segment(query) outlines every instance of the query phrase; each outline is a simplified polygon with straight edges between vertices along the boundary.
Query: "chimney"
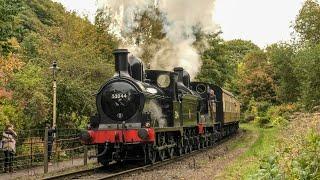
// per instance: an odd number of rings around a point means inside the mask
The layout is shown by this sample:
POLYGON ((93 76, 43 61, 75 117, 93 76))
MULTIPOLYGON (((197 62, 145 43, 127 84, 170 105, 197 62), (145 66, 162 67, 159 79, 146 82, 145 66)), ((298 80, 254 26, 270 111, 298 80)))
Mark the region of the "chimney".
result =
POLYGON ((129 76, 128 71, 128 55, 129 53, 127 49, 116 49, 113 53, 115 57, 115 67, 116 75, 122 76, 120 75, 129 76))

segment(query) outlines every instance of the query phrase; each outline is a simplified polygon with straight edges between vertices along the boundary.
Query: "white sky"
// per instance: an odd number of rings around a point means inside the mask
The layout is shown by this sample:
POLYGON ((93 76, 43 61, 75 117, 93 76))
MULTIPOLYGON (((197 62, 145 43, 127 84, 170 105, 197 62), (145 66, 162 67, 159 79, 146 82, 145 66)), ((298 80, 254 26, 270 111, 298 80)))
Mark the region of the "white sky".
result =
MULTIPOLYGON (((216 0, 215 16, 214 18, 216 22, 221 28, 223 32, 222 36, 225 40, 238 39, 250 40, 261 47, 265 47, 269 44, 281 41, 288 41, 290 38, 290 34, 293 30, 290 27, 305 0, 216 0)), ((78 12, 81 15, 87 14, 92 22, 94 21, 94 16, 97 6, 96 0, 52 0, 60 2, 69 10, 73 10, 78 12)))
POLYGON ((286 41, 290 39, 290 33, 293 32, 291 25, 303 4, 304 0, 217 0, 216 4, 215 17, 216 23, 220 25, 223 32, 222 37, 227 40, 238 38, 248 40, 250 40, 261 47, 265 47, 266 45, 280 41, 286 41))

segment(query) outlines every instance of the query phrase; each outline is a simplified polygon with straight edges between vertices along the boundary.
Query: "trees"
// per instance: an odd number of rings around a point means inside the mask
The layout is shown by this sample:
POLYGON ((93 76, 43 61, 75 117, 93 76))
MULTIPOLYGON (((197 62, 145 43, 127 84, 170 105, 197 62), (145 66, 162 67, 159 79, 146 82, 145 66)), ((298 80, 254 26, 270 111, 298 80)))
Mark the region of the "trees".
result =
POLYGON ((281 43, 277 43, 279 44, 274 44, 267 47, 266 50, 267 57, 269 62, 272 67, 273 74, 272 74, 276 87, 277 100, 283 103, 291 103, 295 102, 299 99, 300 95, 300 82, 299 82, 295 71, 294 62, 295 51, 293 46, 287 44, 281 43))
POLYGON ((302 41, 294 59, 295 67, 295 72, 299 80, 301 93, 301 99, 303 103, 307 106, 307 109, 311 109, 314 106, 320 105, 319 97, 320 98, 319 92, 320 86, 319 76, 320 74, 320 36, 320 5, 318 1, 314 0, 307 0, 304 4, 297 17, 294 26, 294 28, 300 36, 302 41))
POLYGON ((259 50, 260 48, 256 45, 250 41, 243 40, 239 39, 235 39, 235 40, 226 41, 225 44, 227 47, 228 54, 229 58, 233 60, 234 64, 241 63, 242 59, 243 61, 244 56, 250 52, 259 50))
POLYGON ((240 40, 242 39, 235 39, 237 40, 233 40, 227 41, 225 42, 226 48, 226 55, 229 60, 230 65, 232 70, 230 73, 231 73, 231 78, 226 82, 225 87, 236 95, 240 95, 240 91, 239 87, 241 83, 239 75, 239 71, 243 62, 244 57, 249 53, 251 52, 260 50, 260 48, 256 45, 250 41, 240 40))
POLYGON ((299 82, 301 85, 300 89, 301 91, 301 99, 303 103, 307 106, 307 109, 312 109, 312 107, 320 105, 320 50, 320 44, 318 44, 313 47, 306 48, 299 51, 296 56, 295 59, 295 72, 298 76, 299 82))
MULTIPOLYGON (((120 40, 107 31, 112 20, 103 11, 99 11, 94 26, 86 19, 81 19, 73 12, 66 12, 63 6, 48 0, 0 0, 0 113, 1 119, 12 119, 23 127, 22 122, 31 126, 36 125, 30 122, 42 123, 51 119, 50 113, 51 97, 51 73, 48 69, 54 59, 58 61, 60 68, 58 86, 59 119, 60 123, 70 122, 78 126, 83 118, 85 121, 94 109, 94 98, 91 96, 105 80, 113 75, 113 57, 112 52, 118 45, 120 40)), ((197 80, 213 83, 223 87, 240 96, 245 106, 252 100, 270 103, 293 103, 300 100, 310 108, 320 104, 319 88, 320 84, 318 78, 320 71, 319 67, 320 21, 318 0, 307 0, 296 19, 294 26, 302 41, 297 45, 276 43, 263 51, 250 41, 238 40, 225 41, 220 37, 220 33, 204 34, 199 27, 194 27, 194 33, 196 40, 193 45, 198 51, 201 56, 203 66, 197 77, 197 80)), ((165 40, 164 22, 166 17, 155 7, 151 7, 136 16, 137 26, 127 35, 142 51, 141 57, 145 62, 149 62, 165 40)))
POLYGON ((297 17, 295 21, 294 27, 295 31, 299 34, 303 42, 307 42, 309 43, 316 44, 320 43, 320 5, 318 1, 316 0, 307 0, 304 4, 297 17))
POLYGON ((14 48, 11 41, 7 41, 10 39, 15 36, 14 27, 13 29, 14 23, 14 18, 19 12, 22 8, 22 0, 0 0, 0 56, 2 55, 6 55, 15 50, 14 49, 14 48))
POLYGON ((51 121, 51 79, 52 75, 49 67, 54 60, 58 61, 61 70, 58 76, 58 103, 59 107, 58 122, 69 123, 79 126, 79 119, 85 119, 93 111, 94 99, 92 95, 106 79, 112 75, 113 71, 113 57, 112 52, 117 45, 117 39, 106 31, 102 30, 102 24, 93 25, 86 19, 82 19, 72 12, 66 12, 62 5, 53 2, 49 0, 0 0, 0 32, 0 74, 1 78, 0 87, 0 125, 9 120, 19 127, 31 127, 39 126, 47 121, 51 121))
POLYGON ((274 81, 271 76, 272 70, 271 72, 271 67, 268 62, 266 54, 260 50, 258 51, 254 51, 249 53, 244 57, 243 62, 240 66, 239 72, 240 82, 240 95, 243 102, 245 106, 247 105, 252 98, 256 101, 264 101, 274 103, 276 99, 275 86, 274 81))
POLYGON ((137 23, 137 25, 128 36, 129 36, 130 39, 134 39, 133 45, 134 44, 140 48, 142 52, 137 52, 141 54, 140 56, 145 63, 149 63, 154 57, 154 56, 157 52, 164 45, 161 40, 165 40, 166 34, 164 30, 164 24, 165 20, 163 15, 160 11, 160 10, 155 7, 149 7, 149 8, 139 14, 136 14, 135 19, 137 23))
POLYGON ((223 41, 219 36, 219 32, 218 34, 214 34, 206 35, 206 39, 208 43, 208 48, 202 53, 201 57, 202 61, 202 65, 201 69, 196 78, 200 81, 206 82, 214 84, 221 86, 223 86, 225 82, 231 78, 231 63, 229 63, 229 59, 226 56, 226 47, 223 42, 223 41))

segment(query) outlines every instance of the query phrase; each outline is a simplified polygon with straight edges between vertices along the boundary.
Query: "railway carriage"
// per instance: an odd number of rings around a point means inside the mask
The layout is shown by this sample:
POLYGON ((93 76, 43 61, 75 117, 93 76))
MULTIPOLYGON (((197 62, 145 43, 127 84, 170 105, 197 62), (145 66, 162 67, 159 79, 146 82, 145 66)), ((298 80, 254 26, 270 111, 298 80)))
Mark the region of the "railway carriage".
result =
POLYGON ((128 57, 129 52, 125 49, 119 49, 114 51, 115 59, 115 76, 104 83, 96 95, 96 101, 97 113, 91 117, 89 130, 81 134, 80 139, 86 144, 94 144, 98 145, 98 161, 104 165, 108 165, 112 161, 138 160, 147 163, 153 163, 158 160, 162 160, 178 155, 189 153, 194 150, 211 146, 220 139, 236 132, 239 126, 240 108, 240 104, 231 93, 215 85, 201 82, 190 82, 190 76, 183 68, 179 67, 174 68, 173 71, 151 70, 144 70, 143 65, 140 60, 133 56, 128 57))

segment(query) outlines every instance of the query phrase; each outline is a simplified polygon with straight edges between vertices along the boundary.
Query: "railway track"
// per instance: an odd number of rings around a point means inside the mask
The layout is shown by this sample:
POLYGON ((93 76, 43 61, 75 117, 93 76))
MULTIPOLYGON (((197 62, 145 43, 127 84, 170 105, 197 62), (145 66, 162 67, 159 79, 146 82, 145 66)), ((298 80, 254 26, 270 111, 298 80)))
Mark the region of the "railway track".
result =
POLYGON ((135 172, 137 173, 138 172, 149 171, 160 167, 171 163, 180 161, 184 159, 195 155, 201 153, 203 153, 214 148, 232 138, 236 136, 234 135, 229 136, 231 137, 227 137, 222 140, 218 142, 214 145, 203 149, 197 150, 192 151, 191 153, 185 154, 181 156, 176 156, 170 159, 167 159, 163 161, 159 161, 153 164, 144 165, 142 166, 134 165, 130 165, 124 168, 120 166, 122 165, 120 164, 112 164, 108 167, 108 171, 105 167, 101 166, 98 166, 93 168, 62 174, 57 175, 43 178, 43 180, 67 179, 95 179, 99 180, 112 179, 118 178, 125 175, 135 172))

